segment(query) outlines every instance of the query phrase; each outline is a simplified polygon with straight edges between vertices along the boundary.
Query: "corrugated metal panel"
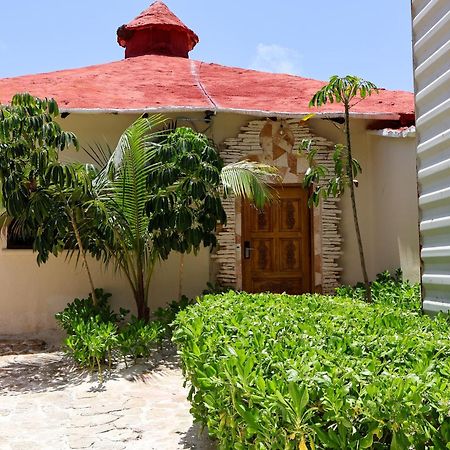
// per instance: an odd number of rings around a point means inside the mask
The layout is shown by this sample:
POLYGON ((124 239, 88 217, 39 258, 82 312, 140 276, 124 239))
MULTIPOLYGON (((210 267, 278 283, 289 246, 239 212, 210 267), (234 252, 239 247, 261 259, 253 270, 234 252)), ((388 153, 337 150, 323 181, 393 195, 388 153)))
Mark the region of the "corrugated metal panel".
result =
POLYGON ((428 311, 450 310, 450 0, 412 0, 414 68, 416 97, 417 151, 419 190, 419 203, 421 218, 420 228, 421 234, 422 279, 424 298, 424 309, 428 311))

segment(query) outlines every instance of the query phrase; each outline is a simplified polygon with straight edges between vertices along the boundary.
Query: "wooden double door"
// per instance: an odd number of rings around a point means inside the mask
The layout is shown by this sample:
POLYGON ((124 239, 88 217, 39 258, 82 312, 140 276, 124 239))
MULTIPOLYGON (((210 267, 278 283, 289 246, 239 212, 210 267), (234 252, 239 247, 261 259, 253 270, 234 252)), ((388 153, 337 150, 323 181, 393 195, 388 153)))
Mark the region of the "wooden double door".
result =
POLYGON ((299 186, 279 187, 278 198, 266 206, 261 212, 247 202, 243 202, 242 219, 242 251, 243 289, 248 292, 267 292, 298 294, 311 292, 311 236, 310 213, 307 204, 308 192, 299 186))

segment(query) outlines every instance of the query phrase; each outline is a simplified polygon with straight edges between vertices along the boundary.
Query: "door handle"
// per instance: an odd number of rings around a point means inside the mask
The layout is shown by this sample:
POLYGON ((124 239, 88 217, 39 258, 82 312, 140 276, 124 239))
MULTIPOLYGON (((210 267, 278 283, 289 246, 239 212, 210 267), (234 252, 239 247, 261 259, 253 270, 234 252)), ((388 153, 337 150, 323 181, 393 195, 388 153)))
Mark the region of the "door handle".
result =
POLYGON ((244 259, 250 259, 251 254, 251 250, 253 250, 253 249, 250 245, 250 241, 244 241, 244 259))

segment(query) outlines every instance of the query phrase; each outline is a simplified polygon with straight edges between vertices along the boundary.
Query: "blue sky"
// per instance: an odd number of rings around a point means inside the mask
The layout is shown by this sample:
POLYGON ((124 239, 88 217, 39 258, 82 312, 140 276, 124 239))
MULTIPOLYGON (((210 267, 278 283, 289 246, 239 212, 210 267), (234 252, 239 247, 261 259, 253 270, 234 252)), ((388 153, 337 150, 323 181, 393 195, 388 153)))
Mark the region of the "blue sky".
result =
MULTIPOLYGON (((200 42, 191 54, 191 58, 233 66, 271 71, 280 71, 323 80, 334 74, 360 76, 374 82, 379 86, 391 89, 413 90, 412 70, 410 14, 410 0, 314 0, 246 0, 167 0, 166 4, 191 28, 200 36, 200 42)), ((16 0, 2 2, 0 9, 0 77, 5 77, 77 67, 123 59, 123 49, 116 43, 116 28, 133 18, 150 4, 152 0, 80 0, 76 1, 44 0, 37 1, 16 0)))

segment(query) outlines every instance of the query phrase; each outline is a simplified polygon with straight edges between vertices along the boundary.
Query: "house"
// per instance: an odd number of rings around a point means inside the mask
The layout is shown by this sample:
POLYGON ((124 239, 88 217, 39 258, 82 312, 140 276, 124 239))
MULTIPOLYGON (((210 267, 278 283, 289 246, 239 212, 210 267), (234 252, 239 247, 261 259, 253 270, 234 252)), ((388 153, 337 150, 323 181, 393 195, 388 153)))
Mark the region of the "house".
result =
MULTIPOLYGON (((297 152, 301 139, 312 139, 319 150, 317 159, 330 167, 333 145, 343 141, 342 123, 343 111, 339 104, 331 104, 318 110, 308 108, 309 99, 325 82, 284 74, 274 74, 189 60, 189 53, 200 39, 161 2, 157 1, 135 19, 118 29, 118 43, 125 48, 125 59, 107 64, 0 80, 0 102, 7 103, 15 93, 27 91, 36 96, 56 98, 62 112, 61 123, 64 129, 75 132, 83 145, 108 142, 113 148, 124 129, 143 113, 162 113, 180 125, 191 126, 214 140, 226 163, 246 158, 270 163, 278 167, 283 181, 276 189, 281 200, 261 213, 240 200, 226 199, 225 206, 229 219, 227 226, 218 231, 219 246, 213 253, 206 249, 197 256, 189 255, 184 259, 184 270, 180 271, 180 255, 173 254, 156 272, 151 290, 152 306, 159 305, 178 297, 180 283, 184 294, 191 296, 201 293, 210 279, 231 287, 251 291, 322 292, 330 294, 339 283, 354 283, 362 279, 349 199, 324 201, 318 208, 308 209, 307 196, 301 185, 308 164, 297 152), (312 113, 316 113, 308 122, 301 119, 312 113)), ((380 89, 380 93, 354 105, 351 114, 354 151, 364 170, 357 191, 361 225, 370 278, 383 270, 401 267, 407 278, 417 282, 419 275, 418 227, 413 93, 380 89)), ((87 280, 81 267, 75 268, 62 258, 54 259, 39 269, 31 250, 9 249, 4 242, 0 255, 0 272, 1 298, 0 333, 43 332, 54 328, 53 314, 76 296, 86 295, 89 290, 87 280)), ((123 304, 131 297, 126 281, 116 274, 104 271, 97 264, 94 276, 96 284, 113 293, 115 302, 123 304)), ((64 157, 88 160, 83 153, 68 152, 64 157)))
POLYGON ((420 225, 422 268, 423 302, 424 310, 430 312, 450 310, 450 94, 450 71, 449 67, 450 53, 450 3, 446 0, 427 1, 421 0, 414 0, 412 4, 415 95, 417 118, 417 158, 419 189, 420 225))

